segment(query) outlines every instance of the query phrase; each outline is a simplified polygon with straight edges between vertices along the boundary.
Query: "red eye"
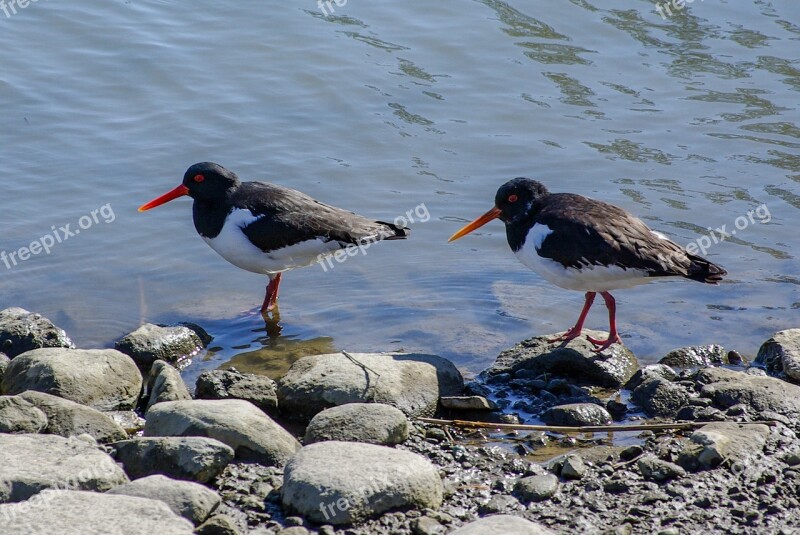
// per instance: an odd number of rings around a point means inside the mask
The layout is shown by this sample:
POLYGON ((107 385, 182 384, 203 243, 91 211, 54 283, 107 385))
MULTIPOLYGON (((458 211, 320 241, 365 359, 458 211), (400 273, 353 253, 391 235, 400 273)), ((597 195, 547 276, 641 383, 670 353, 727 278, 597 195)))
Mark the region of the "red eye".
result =
POLYGON ((198 183, 203 182, 205 179, 204 175, 200 174, 193 176, 193 180, 198 183))
POLYGON ((518 200, 518 196, 514 194, 510 194, 508 198, 508 202, 513 203, 517 201, 518 200))

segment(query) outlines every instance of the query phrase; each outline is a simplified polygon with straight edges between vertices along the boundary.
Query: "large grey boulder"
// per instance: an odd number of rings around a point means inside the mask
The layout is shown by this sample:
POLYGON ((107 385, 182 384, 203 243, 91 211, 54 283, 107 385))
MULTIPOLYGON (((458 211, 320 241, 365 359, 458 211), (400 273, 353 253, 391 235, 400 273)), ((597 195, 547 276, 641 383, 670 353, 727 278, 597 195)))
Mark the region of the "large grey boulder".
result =
POLYGON ((182 325, 178 326, 163 326, 147 323, 115 342, 115 348, 129 356, 145 371, 157 360, 162 360, 171 364, 176 364, 193 356, 204 347, 203 341, 194 330, 182 325))
POLYGON ((409 416, 431 415, 435 411, 440 396, 459 395, 463 389, 463 379, 460 373, 450 361, 434 355, 393 353, 387 354, 358 353, 348 356, 339 353, 304 357, 295 362, 278 384, 278 396, 281 413, 292 418, 309 420, 317 413, 324 409, 348 403, 385 403, 396 407, 409 416))
POLYGON ((32 404, 25 400, 15 396, 0 396, 0 433, 39 433, 45 430, 48 422, 46 414, 32 404))
POLYGON ((778 331, 769 339, 762 344, 757 354, 755 363, 765 366, 769 374, 780 376, 788 376, 791 380, 800 381, 800 328, 778 331))
POLYGON ((193 531, 192 523, 177 515, 162 501, 138 497, 69 490, 47 490, 24 502, 0 505, 0 531, 4 535, 38 535, 42 534, 67 535, 191 535, 193 531))
POLYGON ((8 367, 2 383, 2 392, 6 394, 19 394, 27 390, 33 390, 58 396, 100 410, 116 410, 133 408, 138 400, 142 385, 142 377, 134 362, 127 356, 115 350, 83 350, 56 348, 46 348, 29 351, 14 358, 8 367))
POLYGON ((139 437, 111 444, 116 460, 122 463, 126 473, 132 480, 156 474, 163 474, 175 479, 187 480, 206 483, 217 477, 234 458, 234 450, 229 446, 215 439, 204 437, 139 437))
POLYGON ((348 524, 377 516, 386 511, 395 509, 426 508, 436 509, 441 505, 443 497, 443 486, 436 467, 423 457, 410 452, 369 444, 328 441, 305 446, 285 467, 281 501, 286 508, 296 511, 314 522, 337 525, 348 524))
POLYGON ((503 534, 512 535, 555 535, 555 533, 542 525, 535 523, 514 515, 503 514, 501 515, 494 515, 482 518, 467 524, 449 533, 449 535, 498 535, 503 534))
POLYGON ((208 370, 201 373, 196 382, 195 398, 200 399, 241 399, 249 401, 268 414, 274 414, 277 410, 278 405, 277 392, 277 384, 267 376, 241 373, 235 370, 208 370))
POLYGON ((63 330, 57 327, 49 320, 38 314, 33 313, 21 308, 14 307, 0 311, 0 351, 13 358, 20 354, 33 349, 48 347, 56 347, 71 348, 75 346, 63 330))
POLYGON ((360 442, 385 445, 395 445, 404 442, 408 437, 409 429, 408 420, 402 411, 389 405, 375 403, 371 404, 353 403, 330 408, 322 411, 313 418, 307 427, 304 440, 306 444, 329 440, 352 442, 360 442))
POLYGON ((106 492, 109 494, 134 496, 159 500, 167 504, 172 511, 197 525, 205 521, 210 515, 221 503, 220 497, 217 493, 198 483, 174 480, 162 475, 153 475, 118 486, 106 492))
POLYGON ((147 385, 148 399, 146 410, 149 410, 154 404, 169 401, 190 400, 192 397, 180 374, 177 369, 162 360, 156 360, 151 367, 147 385))
POLYGON ((600 426, 610 424, 612 420, 611 416, 605 408, 599 405, 592 403, 574 403, 551 407, 542 414, 542 419, 547 425, 560 426, 600 426))
MULTIPOLYGON (((583 384, 617 388, 625 384, 640 367, 636 358, 623 344, 615 344, 601 353, 593 352, 594 347, 583 335, 568 342, 549 342, 556 334, 529 338, 500 353, 493 365, 480 375, 487 378, 502 373, 513 374, 521 370, 529 370, 534 374, 542 374, 546 373, 570 379, 583 384)), ((585 335, 603 339, 607 338, 607 333, 583 329, 585 335)))
POLYGON ((205 436, 219 440, 235 450, 237 458, 256 461, 271 466, 283 466, 300 447, 299 441, 251 403, 241 400, 189 400, 159 403, 153 406, 148 413, 144 432, 144 436, 205 436))
POLYGON ((100 450, 96 446, 75 438, 68 439, 53 435, 30 435, 0 434, 0 503, 23 501, 45 489, 73 489, 98 491, 102 492, 128 481, 127 477, 110 456, 100 450))
POLYGON ((709 368, 698 371, 694 380, 704 385, 701 390, 701 395, 711 399, 716 407, 724 409, 741 404, 745 405, 750 413, 755 414, 762 412, 772 412, 780 414, 794 421, 800 420, 800 386, 795 385, 772 377, 753 375, 721 368, 709 368))
POLYGON ((679 462, 686 468, 692 470, 703 468, 712 468, 726 461, 745 467, 752 465, 752 461, 758 456, 762 454, 769 434, 769 428, 765 425, 758 424, 752 425, 744 425, 732 422, 719 422, 706 425, 695 431, 679 456, 679 462))
POLYGON ((40 392, 32 391, 26 391, 16 397, 24 400, 34 405, 47 416, 47 425, 43 432, 67 437, 88 434, 100 443, 106 443, 126 439, 127 435, 124 429, 105 414, 99 411, 63 398, 40 392))

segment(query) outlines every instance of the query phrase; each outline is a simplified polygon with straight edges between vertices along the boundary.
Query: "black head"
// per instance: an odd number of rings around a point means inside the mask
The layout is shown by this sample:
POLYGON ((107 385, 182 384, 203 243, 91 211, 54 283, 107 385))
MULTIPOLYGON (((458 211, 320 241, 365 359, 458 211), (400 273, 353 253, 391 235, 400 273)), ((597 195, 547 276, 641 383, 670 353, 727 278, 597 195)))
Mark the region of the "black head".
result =
POLYGON ((202 162, 190 166, 184 174, 182 184, 163 195, 141 206, 138 211, 145 211, 163 204, 179 197, 188 195, 197 201, 205 202, 221 201, 226 199, 228 192, 241 184, 235 173, 215 163, 209 162, 202 162))
POLYGON ((536 199, 547 195, 548 191, 544 185, 537 181, 522 177, 518 177, 507 182, 498 189, 495 198, 495 205, 501 212, 498 218, 507 223, 518 221, 528 216, 533 205, 536 199))

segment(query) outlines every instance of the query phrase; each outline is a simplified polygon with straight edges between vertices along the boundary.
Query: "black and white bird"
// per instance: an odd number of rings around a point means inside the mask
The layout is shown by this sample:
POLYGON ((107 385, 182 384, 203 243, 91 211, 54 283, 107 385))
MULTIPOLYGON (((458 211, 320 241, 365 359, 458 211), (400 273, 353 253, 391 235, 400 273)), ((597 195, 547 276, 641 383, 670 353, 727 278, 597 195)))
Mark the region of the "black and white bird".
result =
POLYGON ((728 273, 721 267, 688 251, 659 233, 652 230, 640 219, 612 204, 569 193, 551 193, 539 182, 526 178, 514 178, 498 189, 493 208, 455 233, 448 241, 455 240, 498 218, 505 223, 509 246, 521 262, 550 282, 562 288, 585 292, 585 303, 575 326, 550 342, 572 340, 580 335, 587 315, 597 293, 602 295, 609 313, 609 336, 605 341, 588 337, 598 353, 621 341, 616 326, 616 306, 611 291, 671 277, 680 277, 715 285, 728 273))
POLYGON ((337 251, 351 247, 368 245, 381 240, 405 239, 409 234, 408 229, 384 222, 372 220, 342 209, 324 204, 299 191, 264 182, 241 182, 235 173, 215 163, 203 162, 190 166, 184 175, 182 184, 163 195, 141 206, 138 211, 145 211, 182 196, 193 198, 193 219, 196 230, 207 244, 229 262, 242 269, 270 277, 260 312, 264 313, 275 308, 282 273, 288 270, 321 262, 337 251))

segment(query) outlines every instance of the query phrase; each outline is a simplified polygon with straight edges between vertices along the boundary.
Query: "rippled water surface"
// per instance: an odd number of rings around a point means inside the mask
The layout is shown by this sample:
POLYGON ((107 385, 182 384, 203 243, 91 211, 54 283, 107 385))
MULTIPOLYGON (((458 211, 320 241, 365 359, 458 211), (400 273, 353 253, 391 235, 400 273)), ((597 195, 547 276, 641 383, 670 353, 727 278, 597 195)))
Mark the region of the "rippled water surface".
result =
MULTIPOLYGON (((798 325, 800 271, 796 260, 800 214, 800 4, 794 0, 744 2, 704 0, 664 18, 645 0, 383 2, 352 0, 320 9, 314 1, 269 2, 81 1, 48 0, 0 17, 0 149, 3 181, 1 250, 11 253, 68 224, 77 233, 26 260, 0 265, 3 306, 20 306, 43 313, 68 330, 80 347, 104 347, 143 322, 196 321, 216 336, 213 349, 186 372, 226 364, 276 375, 300 355, 338 350, 418 350, 446 355, 466 370, 477 371, 491 362, 498 351, 528 336, 562 330, 575 322, 583 295, 550 286, 516 261, 498 221, 453 244, 445 241, 462 224, 489 209, 498 186, 515 175, 538 178, 552 190, 582 193, 626 207, 681 244, 712 242, 705 255, 729 269, 729 279, 717 288, 690 282, 659 283, 618 292, 620 328, 626 343, 645 361, 653 361, 675 346, 715 342, 750 355, 773 331, 798 325), (264 179, 297 188, 319 199, 375 218, 392 219, 412 210, 412 239, 380 244, 326 272, 317 266, 287 273, 282 284, 280 326, 266 326, 257 312, 266 279, 231 267, 206 246, 194 231, 188 198, 140 215, 135 207, 178 184, 187 165, 204 160, 220 162, 246 179, 264 179), (707 228, 737 232, 715 245, 707 228)), ((605 329, 605 311, 598 305, 587 325, 605 329)))

